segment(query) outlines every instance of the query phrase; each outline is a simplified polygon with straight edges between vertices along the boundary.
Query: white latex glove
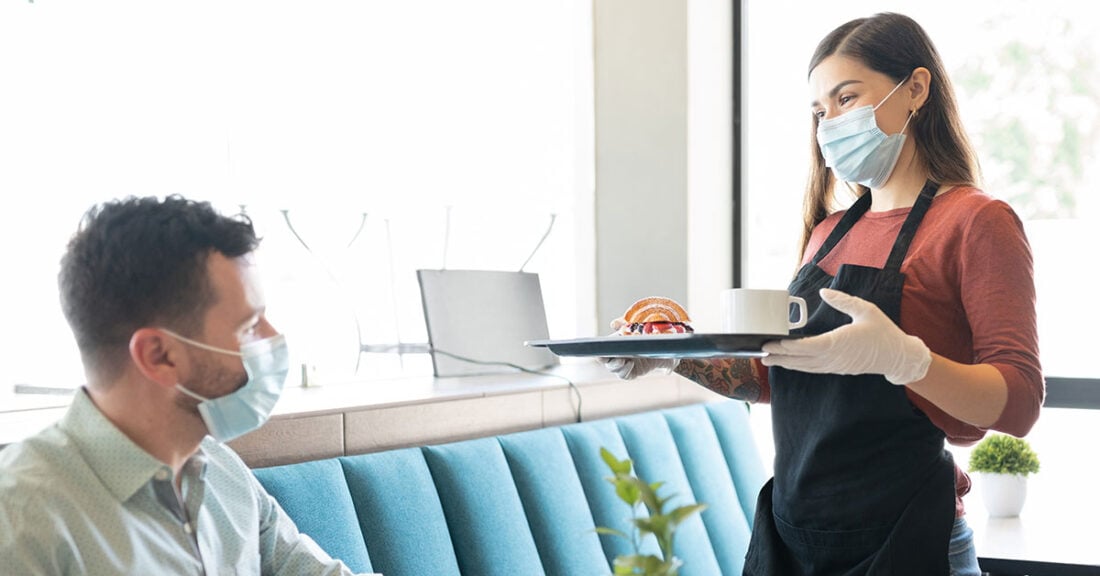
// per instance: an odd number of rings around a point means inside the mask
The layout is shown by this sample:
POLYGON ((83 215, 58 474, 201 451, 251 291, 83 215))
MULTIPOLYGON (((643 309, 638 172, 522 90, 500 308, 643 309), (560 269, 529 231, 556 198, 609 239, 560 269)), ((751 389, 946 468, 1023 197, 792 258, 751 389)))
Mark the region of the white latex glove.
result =
POLYGON ((679 365, 679 359, 669 358, 616 357, 598 357, 597 360, 607 369, 621 379, 629 380, 657 371, 662 371, 666 374, 670 373, 679 365))
POLYGON ((892 384, 903 385, 925 378, 931 361, 931 352, 919 338, 906 334, 873 303, 837 290, 821 289, 820 294, 825 303, 853 318, 851 323, 822 334, 801 339, 785 339, 766 343, 762 349, 769 354, 761 360, 765 366, 777 366, 809 373, 856 374, 882 374, 892 384))

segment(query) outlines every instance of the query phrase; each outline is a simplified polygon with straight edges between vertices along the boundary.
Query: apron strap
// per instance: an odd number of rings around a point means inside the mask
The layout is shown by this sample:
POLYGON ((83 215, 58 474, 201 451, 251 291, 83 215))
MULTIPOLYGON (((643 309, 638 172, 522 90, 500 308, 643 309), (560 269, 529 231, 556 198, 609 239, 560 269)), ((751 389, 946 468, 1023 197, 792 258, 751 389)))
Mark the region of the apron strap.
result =
POLYGON ((836 245, 851 229, 854 225, 870 207, 872 198, 869 192, 859 197, 849 208, 813 257, 812 264, 817 265, 836 245))
POLYGON ((896 239, 884 269, 890 271, 899 271, 912 241, 918 228, 932 203, 939 185, 929 179, 922 189, 915 203, 905 221, 896 239))
MULTIPOLYGON (((901 266, 916 231, 926 214, 939 187, 938 183, 928 180, 922 190, 901 229, 895 241, 885 266, 884 270, 900 271, 901 266)), ((870 207, 872 198, 870 193, 866 193, 857 199, 847 211, 813 257, 812 262, 815 266, 831 251, 870 207)))

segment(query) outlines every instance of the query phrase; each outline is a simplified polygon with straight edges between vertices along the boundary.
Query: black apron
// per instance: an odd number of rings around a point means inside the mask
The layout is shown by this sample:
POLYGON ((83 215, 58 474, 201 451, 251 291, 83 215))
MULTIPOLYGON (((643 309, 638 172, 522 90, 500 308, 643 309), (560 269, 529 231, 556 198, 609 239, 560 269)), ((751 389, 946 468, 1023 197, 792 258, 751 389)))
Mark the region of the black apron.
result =
MULTIPOLYGON (((948 544, 955 512, 954 462, 944 447, 945 434, 908 400, 905 387, 893 385, 880 375, 813 374, 773 367, 769 371, 775 451, 775 475, 760 492, 744 575, 763 576, 948 575, 948 544)), ((874 303, 897 324, 899 320, 904 275, 899 271, 911 242, 939 187, 928 181, 899 232, 884 269, 844 264, 833 278, 817 266, 870 207, 871 193, 862 195, 845 214, 810 263, 803 267, 789 287, 790 294, 805 298, 810 315, 806 326, 795 333, 820 334, 851 322, 850 317, 821 302, 819 288, 831 287, 874 303)))

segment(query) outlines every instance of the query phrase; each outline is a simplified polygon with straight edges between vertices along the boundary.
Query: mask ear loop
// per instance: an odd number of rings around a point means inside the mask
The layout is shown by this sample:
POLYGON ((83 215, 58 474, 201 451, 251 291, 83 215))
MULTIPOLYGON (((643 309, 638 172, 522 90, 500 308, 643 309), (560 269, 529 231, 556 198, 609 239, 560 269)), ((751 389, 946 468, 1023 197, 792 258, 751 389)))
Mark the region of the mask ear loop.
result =
POLYGON ((883 104, 902 86, 911 78, 908 76, 897 84, 877 105, 872 108, 875 112, 883 104))
POLYGON ((175 338, 195 347, 209 351, 240 357, 244 357, 242 352, 224 349, 200 342, 180 335, 173 331, 166 328, 159 328, 164 332, 175 338))
POLYGON ((917 110, 911 110, 899 134, 905 134, 905 131, 911 120, 916 116, 917 110))
POLYGON ((201 402, 207 402, 211 400, 204 397, 188 389, 178 382, 176 385, 176 389, 181 392, 190 397, 201 402))

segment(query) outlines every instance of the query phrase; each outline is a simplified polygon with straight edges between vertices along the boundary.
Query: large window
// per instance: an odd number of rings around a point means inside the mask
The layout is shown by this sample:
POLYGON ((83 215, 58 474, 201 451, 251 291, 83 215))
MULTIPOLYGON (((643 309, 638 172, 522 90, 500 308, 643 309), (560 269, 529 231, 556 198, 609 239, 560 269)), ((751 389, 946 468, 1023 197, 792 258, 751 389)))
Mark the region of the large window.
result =
MULTIPOLYGON (((796 2, 743 2, 743 145, 744 149, 742 247, 744 286, 786 286, 797 264, 801 206, 808 160, 809 132, 807 65, 816 43, 833 28, 849 19, 892 10, 913 16, 930 33, 952 76, 965 124, 979 153, 986 191, 1010 203, 1024 222, 1034 254, 1042 363, 1045 375, 1100 388, 1100 367, 1096 364, 1091 326, 1100 322, 1100 308, 1092 303, 1091 287, 1098 275, 1091 264, 1092 236, 1100 227, 1100 202, 1095 191, 1100 184, 1100 32, 1081 4, 1056 0, 1045 2, 856 1, 835 5, 811 18, 791 17, 807 9, 796 2)), ((1046 411, 1033 435, 1050 454, 1050 468, 1080 460, 1067 450, 1066 434, 1092 433, 1058 411, 1046 411)))
POLYGON ((742 250, 745 286, 786 285, 797 263, 802 198, 808 161, 809 125, 806 67, 817 41, 837 25, 851 18, 892 10, 910 15, 923 25, 936 44, 952 76, 966 126, 979 153, 986 191, 1010 203, 1025 223, 1035 259, 1043 369, 1049 376, 1100 377, 1092 356, 1088 327, 1100 323, 1100 307, 1089 305, 1086 285, 1097 276, 1088 264, 1089 234, 1100 226, 1100 202, 1093 191, 1100 182, 1100 36, 1095 22, 1071 2, 914 2, 849 2, 829 9, 828 18, 789 18, 796 5, 790 2, 744 3, 744 165, 745 215, 742 250), (782 42, 775 41, 777 29, 784 29, 782 42))
POLYGON ((588 329, 593 310, 577 310, 577 291, 592 291, 592 272, 576 269, 576 250, 592 250, 576 222, 590 220, 593 175, 591 5, 589 1, 417 0, 397 2, 265 2, 238 0, 230 2, 4 2, 0 7, 0 176, 0 263, 3 267, 0 399, 16 384, 75 386, 84 381, 78 355, 57 303, 57 262, 84 209, 115 197, 178 194, 211 201, 226 212, 246 211, 265 238, 261 251, 271 318, 290 338, 295 362, 312 363, 325 378, 346 380, 431 372, 427 355, 360 354, 360 347, 425 342, 415 268, 520 269, 540 273, 552 334, 565 338, 588 329), (533 251, 553 222, 553 229, 538 251, 533 251))

